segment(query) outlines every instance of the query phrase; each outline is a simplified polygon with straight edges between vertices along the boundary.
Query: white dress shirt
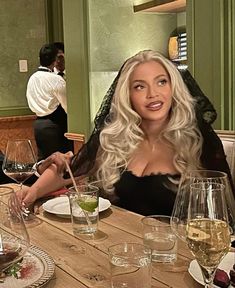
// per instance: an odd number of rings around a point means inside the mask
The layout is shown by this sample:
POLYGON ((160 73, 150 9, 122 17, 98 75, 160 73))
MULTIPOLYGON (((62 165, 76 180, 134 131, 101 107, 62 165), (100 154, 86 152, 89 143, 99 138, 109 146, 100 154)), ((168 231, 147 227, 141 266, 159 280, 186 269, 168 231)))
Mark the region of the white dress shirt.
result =
MULTIPOLYGON (((56 74, 57 74, 61 71, 59 70, 55 67, 54 66, 53 72, 56 74)), ((64 75, 66 74, 65 70, 63 71, 64 75)))
MULTIPOLYGON (((27 87, 26 95, 29 107, 37 116, 42 117, 50 114, 54 112, 60 104, 67 114, 66 84, 65 80, 60 76, 52 72, 41 71, 37 71, 30 77, 28 82, 27 87)), ((39 68, 44 69, 49 71, 49 69, 45 67, 40 66, 39 68)))

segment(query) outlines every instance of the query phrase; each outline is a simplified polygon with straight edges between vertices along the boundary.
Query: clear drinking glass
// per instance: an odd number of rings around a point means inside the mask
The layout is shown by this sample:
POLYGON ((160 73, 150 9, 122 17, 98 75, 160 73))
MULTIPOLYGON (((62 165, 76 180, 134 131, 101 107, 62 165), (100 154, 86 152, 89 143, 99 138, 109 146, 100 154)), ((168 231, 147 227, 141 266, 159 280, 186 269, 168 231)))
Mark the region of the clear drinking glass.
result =
POLYGON ((143 228, 142 235, 143 233, 143 243, 147 246, 152 249, 152 261, 155 262, 165 263, 169 263, 173 262, 177 260, 177 238, 172 229, 170 223, 170 216, 160 215, 151 215, 143 218, 141 220, 143 228))
POLYGON ((92 185, 77 185, 76 188, 72 187, 69 190, 68 194, 70 206, 72 226, 73 226, 73 233, 76 235, 81 236, 81 234, 92 234, 96 233, 98 229, 99 211, 99 204, 98 206, 99 201, 98 188, 92 185))
POLYGON ((29 245, 29 237, 22 217, 20 205, 18 201, 17 197, 12 188, 5 186, 0 186, 0 274, 12 264, 20 260, 24 255, 28 249, 29 245))
POLYGON ((188 210, 190 191, 190 185, 194 183, 216 183, 224 185, 224 196, 227 209, 228 213, 228 219, 230 227, 231 236, 233 239, 235 232, 235 203, 233 194, 231 186, 226 173, 220 171, 206 170, 194 170, 182 175, 179 185, 178 191, 173 209, 171 221, 171 225, 174 232, 181 240, 186 241, 186 228, 188 217, 188 210))
POLYGON ((120 243, 109 247, 108 251, 109 253, 109 259, 111 271, 111 288, 118 288, 122 287, 129 288, 151 288, 151 272, 152 274, 151 265, 151 249, 144 245, 136 243, 120 243))
MULTIPOLYGON (((30 140, 24 139, 22 140, 9 140, 7 144, 5 155, 2 167, 3 171, 7 176, 11 178, 19 184, 21 189, 24 182, 35 173, 36 167, 35 169, 36 157, 30 140)), ((30 214, 28 210, 25 210, 24 215, 24 220, 32 220, 34 217, 30 214)))
POLYGON ((225 188, 223 184, 205 182, 201 182, 190 184, 190 191, 188 211, 188 220, 186 230, 186 240, 189 248, 200 266, 203 276, 206 288, 212 287, 212 284, 215 272, 220 262, 229 250, 231 240, 229 226, 228 222, 227 207, 224 196, 224 190, 225 188))

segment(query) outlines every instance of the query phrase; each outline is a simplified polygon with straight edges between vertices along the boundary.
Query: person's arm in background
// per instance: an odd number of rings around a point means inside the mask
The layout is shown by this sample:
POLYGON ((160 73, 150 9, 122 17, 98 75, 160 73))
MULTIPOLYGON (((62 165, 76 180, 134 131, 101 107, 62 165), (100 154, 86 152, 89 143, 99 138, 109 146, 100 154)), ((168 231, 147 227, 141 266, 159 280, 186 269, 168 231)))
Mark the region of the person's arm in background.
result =
POLYGON ((65 170, 65 160, 69 163, 72 156, 72 151, 65 154, 60 153, 56 152, 43 161, 40 165, 38 170, 41 175, 35 183, 30 187, 24 186, 21 190, 17 191, 18 199, 19 197, 20 202, 25 204, 25 206, 28 206, 35 202, 35 200, 44 196, 51 192, 53 192, 64 187, 64 186, 68 185, 72 183, 71 179, 64 179, 63 177, 65 170))
POLYGON ((50 193, 60 189, 67 185, 68 185, 72 183, 70 179, 64 179, 62 175, 57 173, 57 167, 54 163, 50 167, 45 170, 45 171, 31 187, 23 186, 22 190, 19 190, 16 192, 20 202, 27 207, 32 204, 38 199, 50 193))
POLYGON ((63 174, 66 169, 66 166, 65 161, 69 163, 69 165, 73 156, 73 152, 72 151, 68 151, 67 153, 56 152, 52 154, 44 160, 40 161, 39 165, 37 167, 37 171, 40 175, 44 173, 43 172, 53 164, 56 164, 57 168, 57 172, 60 174, 63 174))

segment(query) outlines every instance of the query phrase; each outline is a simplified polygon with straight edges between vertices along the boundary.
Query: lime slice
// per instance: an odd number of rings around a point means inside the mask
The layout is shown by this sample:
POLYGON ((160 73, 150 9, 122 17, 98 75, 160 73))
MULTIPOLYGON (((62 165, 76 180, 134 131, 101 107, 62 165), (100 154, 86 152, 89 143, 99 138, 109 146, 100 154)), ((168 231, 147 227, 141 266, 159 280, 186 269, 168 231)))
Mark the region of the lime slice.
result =
POLYGON ((85 198, 87 199, 81 199, 83 200, 79 199, 78 202, 79 206, 84 210, 90 212, 94 212, 98 205, 98 202, 96 198, 90 197, 85 198))

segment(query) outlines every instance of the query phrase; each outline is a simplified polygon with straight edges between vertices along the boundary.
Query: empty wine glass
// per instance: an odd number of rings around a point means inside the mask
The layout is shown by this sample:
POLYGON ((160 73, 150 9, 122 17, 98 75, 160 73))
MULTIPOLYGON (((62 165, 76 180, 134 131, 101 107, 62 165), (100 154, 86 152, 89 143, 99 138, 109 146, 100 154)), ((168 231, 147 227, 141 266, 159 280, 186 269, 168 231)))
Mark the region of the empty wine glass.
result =
POLYGON ((20 205, 18 201, 17 197, 12 188, 5 186, 0 186, 0 274, 6 269, 13 263, 19 261, 23 257, 27 250, 29 246, 29 237, 22 217, 20 205))
POLYGON ((227 207, 228 213, 228 219, 230 227, 231 236, 234 237, 235 231, 235 203, 233 194, 231 186, 226 173, 218 171, 208 170, 194 170, 182 175, 179 185, 178 191, 174 205, 172 215, 171 222, 171 226, 174 232, 181 240, 186 241, 186 227, 188 219, 188 210, 190 191, 190 185, 194 183, 207 182, 208 184, 213 183, 223 184, 225 188, 224 189, 225 202, 227 207))
POLYGON ((190 185, 190 192, 188 210, 188 220, 186 230, 186 239, 189 248, 201 268, 206 288, 212 287, 213 278, 216 270, 223 257, 228 253, 230 245, 230 233, 228 221, 227 208, 225 201, 224 193, 225 185, 212 182, 208 182, 205 178, 205 181, 194 183, 190 185))
MULTIPOLYGON (((24 139, 22 140, 9 140, 7 144, 6 151, 2 167, 4 173, 15 181, 20 185, 20 189, 22 189, 22 184, 30 177, 35 173, 36 167, 35 169, 36 157, 30 140, 24 139)), ((23 211, 26 220, 32 219, 33 217, 31 214, 29 218, 29 211, 26 207, 23 211)))

